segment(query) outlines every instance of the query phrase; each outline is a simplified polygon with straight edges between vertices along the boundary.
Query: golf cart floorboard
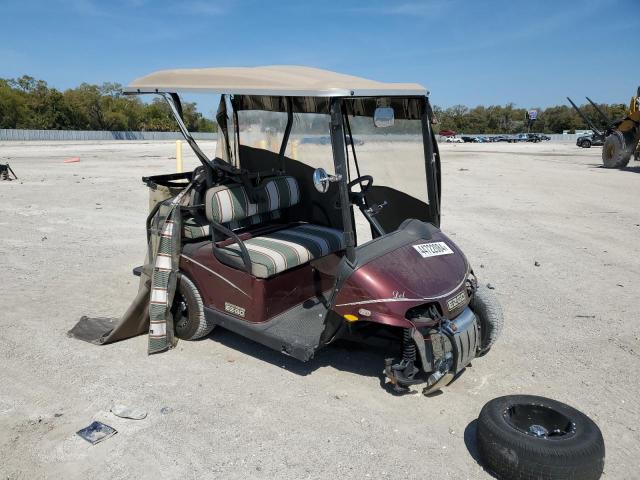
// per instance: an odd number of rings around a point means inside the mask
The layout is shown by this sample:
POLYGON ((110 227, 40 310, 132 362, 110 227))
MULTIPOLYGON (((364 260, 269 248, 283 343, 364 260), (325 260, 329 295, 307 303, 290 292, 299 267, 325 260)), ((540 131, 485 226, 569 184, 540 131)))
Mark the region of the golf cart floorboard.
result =
POLYGON ((217 325, 278 351, 305 362, 311 359, 319 345, 321 336, 325 326, 325 318, 328 310, 320 299, 313 298, 265 322, 255 323, 233 317, 216 309, 205 307, 205 314, 217 325))

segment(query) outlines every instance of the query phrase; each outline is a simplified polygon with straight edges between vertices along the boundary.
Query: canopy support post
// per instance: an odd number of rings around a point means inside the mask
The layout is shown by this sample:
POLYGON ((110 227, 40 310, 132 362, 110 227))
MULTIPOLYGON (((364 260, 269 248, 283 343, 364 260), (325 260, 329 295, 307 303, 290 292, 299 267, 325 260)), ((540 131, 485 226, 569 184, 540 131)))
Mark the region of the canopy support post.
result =
POLYGON ((439 160, 436 156, 435 145, 435 137, 431 128, 431 110, 427 96, 422 103, 421 122, 426 171, 430 217, 433 224, 439 228, 440 224, 440 175, 439 160))
POLYGON ((159 93, 165 100, 168 104, 183 136, 203 165, 215 170, 215 168, 211 161, 201 149, 185 125, 182 115, 182 106, 178 96, 176 93, 159 93))
POLYGON ((293 123, 293 103, 291 97, 285 97, 286 106, 287 110, 287 122, 285 130, 279 152, 279 162, 281 166, 281 169, 284 173, 285 169, 285 155, 286 149, 291 131, 293 123))
POLYGON ((346 169, 345 148, 342 108, 342 98, 331 98, 330 113, 331 117, 330 130, 334 162, 335 173, 338 178, 339 197, 341 205, 345 244, 347 261, 352 264, 355 262, 355 241, 352 209, 347 186, 348 181, 348 177, 346 169))

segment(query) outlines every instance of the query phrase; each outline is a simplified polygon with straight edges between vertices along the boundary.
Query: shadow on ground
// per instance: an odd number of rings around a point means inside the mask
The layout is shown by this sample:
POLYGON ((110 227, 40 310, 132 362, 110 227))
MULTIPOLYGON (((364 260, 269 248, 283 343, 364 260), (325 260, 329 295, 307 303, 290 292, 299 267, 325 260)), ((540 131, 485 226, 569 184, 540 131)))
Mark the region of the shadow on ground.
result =
MULTIPOLYGON (((338 340, 318 351, 312 359, 306 363, 285 355, 235 333, 221 328, 216 328, 209 336, 202 339, 215 341, 239 353, 251 356, 257 359, 285 369, 297 375, 306 376, 323 367, 330 367, 342 371, 358 375, 379 379, 381 388, 394 396, 413 395, 421 393, 425 384, 420 384, 405 391, 395 390, 392 384, 388 382, 384 372, 385 359, 392 356, 399 357, 400 353, 400 344, 383 340, 379 343, 367 343, 362 341, 338 340)), ((449 385, 453 384, 468 370, 464 367, 453 379, 449 385)), ((439 390, 429 394, 429 396, 438 396, 443 392, 439 390)))
POLYGON ((383 370, 385 357, 397 352, 391 344, 388 350, 380 347, 343 340, 339 340, 317 352, 313 359, 306 363, 285 355, 235 333, 217 327, 207 338, 239 352, 253 357, 276 366, 282 367, 297 375, 305 376, 322 367, 330 366, 339 370, 370 377, 380 378, 384 382, 383 370))
POLYGON ((464 442, 468 452, 470 455, 479 466, 483 468, 485 472, 493 478, 499 478, 491 472, 485 469, 480 457, 477 447, 476 435, 477 433, 477 419, 475 419, 468 424, 464 431, 464 442))
POLYGON ((640 173, 640 166, 628 166, 623 168, 615 169, 610 169, 606 168, 601 164, 595 164, 589 163, 591 164, 586 164, 591 168, 595 169, 610 170, 618 170, 622 172, 633 173, 640 173))

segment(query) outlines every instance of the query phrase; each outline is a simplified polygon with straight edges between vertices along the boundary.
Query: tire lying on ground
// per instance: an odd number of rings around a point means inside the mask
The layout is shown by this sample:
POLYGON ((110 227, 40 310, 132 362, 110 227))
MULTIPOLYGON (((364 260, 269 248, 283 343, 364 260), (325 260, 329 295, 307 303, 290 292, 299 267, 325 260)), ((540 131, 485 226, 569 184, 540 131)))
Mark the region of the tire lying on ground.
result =
POLYGON ((624 168, 629 163, 632 152, 628 151, 624 138, 621 132, 615 131, 606 137, 603 145, 602 154, 603 166, 606 168, 624 168))
POLYGON ((513 395, 493 399, 484 406, 479 416, 477 426, 477 445, 480 456, 485 465, 501 479, 533 479, 562 480, 566 479, 595 480, 600 478, 604 468, 605 448, 602 435, 597 425, 583 413, 563 403, 542 397, 526 395, 513 395))
POLYGON ((207 320, 205 315, 203 302, 199 292, 195 285, 190 279, 183 275, 180 275, 173 303, 171 310, 173 314, 175 333, 178 338, 186 340, 195 340, 207 336, 213 329, 215 325, 211 320, 207 320))
POLYGON ((477 356, 483 356, 489 351, 501 333, 503 328, 504 320, 502 308, 496 297, 490 289, 483 285, 479 285, 475 293, 472 305, 473 310, 479 318, 481 330, 481 346, 477 356))

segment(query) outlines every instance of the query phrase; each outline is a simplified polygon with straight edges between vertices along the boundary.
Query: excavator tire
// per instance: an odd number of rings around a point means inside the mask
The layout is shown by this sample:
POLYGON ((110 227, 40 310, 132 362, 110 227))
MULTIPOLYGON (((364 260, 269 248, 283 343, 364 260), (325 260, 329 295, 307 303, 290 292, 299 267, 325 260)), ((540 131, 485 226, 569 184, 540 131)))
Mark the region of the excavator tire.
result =
POLYGON ((622 168, 626 167, 630 160, 631 154, 626 147, 624 137, 622 133, 617 131, 615 131, 606 137, 602 151, 603 166, 606 168, 622 168))

